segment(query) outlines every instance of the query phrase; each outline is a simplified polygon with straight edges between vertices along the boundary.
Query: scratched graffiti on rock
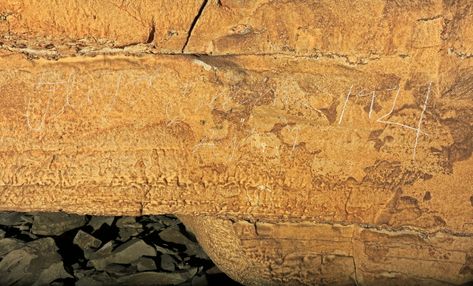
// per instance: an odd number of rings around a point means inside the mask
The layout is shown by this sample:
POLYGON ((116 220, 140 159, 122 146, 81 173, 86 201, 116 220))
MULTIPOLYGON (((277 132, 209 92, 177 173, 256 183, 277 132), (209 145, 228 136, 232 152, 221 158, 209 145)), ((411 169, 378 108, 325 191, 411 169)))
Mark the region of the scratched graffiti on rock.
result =
MULTIPOLYGON (((110 71, 106 70, 61 72, 53 70, 44 71, 30 76, 25 97, 24 123, 29 132, 41 132, 58 122, 65 113, 70 112, 85 115, 90 114, 99 115, 98 121, 105 126, 110 118, 124 116, 125 112, 135 111, 139 114, 141 105, 155 105, 158 114, 165 118, 166 126, 170 127, 181 122, 186 122, 188 115, 211 112, 217 109, 227 111, 238 105, 229 95, 228 91, 222 90, 204 96, 191 108, 186 110, 178 102, 177 97, 184 99, 192 94, 193 82, 183 82, 181 86, 165 87, 169 90, 175 90, 175 94, 164 94, 160 88, 166 82, 160 78, 159 68, 153 71, 139 70, 110 71)), ((329 94, 325 89, 323 96, 342 97, 336 109, 338 110, 337 118, 331 122, 322 107, 314 105, 309 97, 291 99, 291 94, 285 93, 274 98, 268 106, 269 110, 277 112, 282 124, 287 126, 283 131, 288 137, 288 149, 291 157, 299 145, 305 141, 302 135, 303 127, 298 122, 290 122, 287 112, 291 105, 324 119, 329 123, 325 127, 315 122, 312 127, 315 133, 330 127, 335 132, 350 133, 350 124, 349 114, 360 99, 368 102, 366 119, 370 121, 370 128, 374 129, 378 126, 387 126, 399 128, 409 133, 412 140, 411 145, 412 159, 415 160, 422 140, 431 136, 423 129, 430 100, 434 91, 432 82, 426 84, 421 105, 417 109, 417 121, 403 122, 396 113, 402 106, 398 103, 403 94, 400 84, 384 91, 390 97, 382 100, 378 90, 369 91, 363 90, 356 92, 356 83, 350 85, 344 95, 329 94), (380 102, 384 103, 381 110, 375 108, 380 102)), ((283 148, 271 146, 270 141, 280 139, 268 137, 269 132, 258 130, 253 127, 244 132, 244 136, 232 136, 227 142, 227 149, 226 163, 233 161, 238 150, 247 145, 261 153, 264 161, 280 157, 283 148)), ((218 127, 208 127, 191 149, 193 154, 205 151, 208 154, 213 154, 211 150, 219 148, 218 141, 228 135, 228 122, 218 127)), ((239 120, 240 127, 245 126, 253 115, 239 120)), ((312 98, 318 94, 311 94, 312 98)))
MULTIPOLYGON (((390 120, 390 116, 394 113, 398 99, 401 93, 401 87, 399 84, 397 88, 390 89, 395 90, 395 94, 393 98, 391 107, 388 112, 382 115, 376 119, 376 122, 384 124, 397 126, 403 128, 414 131, 415 135, 412 158, 415 160, 417 147, 419 142, 420 135, 429 136, 422 129, 422 124, 424 119, 424 115, 427 109, 429 97, 431 96, 432 88, 432 82, 429 82, 427 90, 424 99, 422 109, 420 113, 419 118, 416 125, 412 126, 399 122, 390 120)), ((376 101, 376 91, 372 91, 367 94, 362 92, 360 92, 354 96, 359 97, 370 96, 370 103, 368 115, 368 118, 372 118, 373 111, 374 105, 376 101)), ((350 98, 353 96, 352 92, 353 88, 353 84, 349 89, 344 102, 340 116, 338 120, 338 125, 341 125, 344 118, 345 113, 348 107, 350 98)))

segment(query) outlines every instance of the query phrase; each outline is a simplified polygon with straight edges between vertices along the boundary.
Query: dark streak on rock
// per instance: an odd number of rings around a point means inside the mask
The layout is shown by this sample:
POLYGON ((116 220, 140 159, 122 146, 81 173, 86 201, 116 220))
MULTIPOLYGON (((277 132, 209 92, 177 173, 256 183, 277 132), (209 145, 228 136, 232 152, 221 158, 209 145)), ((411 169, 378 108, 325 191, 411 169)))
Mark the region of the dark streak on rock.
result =
POLYGON ((432 197, 430 192, 428 191, 424 194, 423 201, 430 201, 432 197))
POLYGON ((198 24, 197 23, 205 8, 208 2, 208 0, 203 0, 201 7, 199 9, 197 14, 193 20, 190 27, 188 31, 186 40, 181 50, 181 51, 183 54, 185 50, 189 41, 196 24, 198 24))
POLYGON ((334 99, 329 108, 324 108, 319 110, 327 117, 327 118, 330 124, 336 123, 335 122, 337 118, 337 110, 336 110, 339 104, 339 100, 338 99, 334 99))
POLYGON ((371 131, 368 138, 368 141, 371 141, 375 143, 375 145, 374 146, 377 151, 380 151, 380 148, 384 145, 384 141, 379 138, 379 137, 382 133, 385 130, 383 129, 376 129, 378 130, 371 131))
POLYGON ((146 41, 147 45, 148 44, 154 43, 153 42, 155 38, 155 36, 156 28, 155 19, 153 18, 151 22, 150 28, 147 40, 146 41))

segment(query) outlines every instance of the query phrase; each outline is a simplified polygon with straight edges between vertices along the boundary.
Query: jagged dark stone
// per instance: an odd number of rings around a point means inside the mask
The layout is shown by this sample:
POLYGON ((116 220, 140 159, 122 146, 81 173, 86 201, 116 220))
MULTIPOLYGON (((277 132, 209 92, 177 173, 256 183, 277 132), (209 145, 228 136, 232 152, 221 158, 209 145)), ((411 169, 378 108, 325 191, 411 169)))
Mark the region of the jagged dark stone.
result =
POLYGON ((28 213, 0 212, 0 285, 51 285, 55 286, 84 285, 169 285, 192 286, 219 285, 238 285, 217 269, 197 242, 194 235, 175 217, 171 215, 131 217, 83 216, 60 213, 28 213))

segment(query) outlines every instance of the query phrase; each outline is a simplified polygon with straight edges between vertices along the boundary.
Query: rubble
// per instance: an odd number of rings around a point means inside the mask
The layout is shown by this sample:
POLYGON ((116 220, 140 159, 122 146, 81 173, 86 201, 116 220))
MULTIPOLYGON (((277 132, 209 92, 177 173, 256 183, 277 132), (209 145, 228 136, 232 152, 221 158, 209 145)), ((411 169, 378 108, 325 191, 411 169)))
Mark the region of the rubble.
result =
POLYGON ((102 285, 175 285, 200 286, 211 285, 212 280, 224 285, 237 285, 216 268, 196 241, 194 236, 188 232, 179 220, 172 216, 110 217, 69 215, 61 213, 9 213, 0 213, 0 285, 81 285, 85 286, 102 285))
POLYGON ((32 233, 39 235, 59 235, 67 231, 83 226, 86 222, 85 217, 76 215, 61 213, 43 213, 34 216, 33 224, 31 229, 32 233))
POLYGON ((129 264, 138 259, 142 256, 156 256, 156 250, 151 246, 146 244, 143 240, 139 239, 133 239, 119 246, 108 255, 105 257, 91 260, 92 265, 99 270, 104 270, 107 265, 115 263, 122 264, 129 264))
POLYGON ((105 224, 111 227, 114 221, 114 217, 112 216, 92 216, 87 225, 91 226, 94 231, 96 231, 99 229, 105 224))
POLYGON ((74 238, 73 243, 79 246, 83 251, 87 251, 93 249, 97 249, 102 243, 100 240, 85 232, 81 230, 79 230, 74 238))
POLYGON ((25 244, 21 247, 11 251, 2 257, 0 264, 0 285, 47 285, 55 280, 59 279, 72 278, 72 275, 65 271, 61 257, 57 251, 58 249, 53 239, 48 237, 32 241, 25 244))

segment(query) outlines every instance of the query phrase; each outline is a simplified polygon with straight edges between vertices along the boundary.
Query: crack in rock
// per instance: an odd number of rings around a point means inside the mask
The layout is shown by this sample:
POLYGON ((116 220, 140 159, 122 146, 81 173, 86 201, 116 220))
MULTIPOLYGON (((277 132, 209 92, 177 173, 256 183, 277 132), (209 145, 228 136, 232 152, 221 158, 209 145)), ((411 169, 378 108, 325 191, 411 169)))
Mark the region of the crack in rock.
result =
POLYGON ((193 31, 195 27, 205 8, 207 6, 208 0, 203 0, 201 7, 199 9, 197 14, 193 20, 187 34, 187 37, 182 49, 181 51, 183 54, 187 46, 193 31))

